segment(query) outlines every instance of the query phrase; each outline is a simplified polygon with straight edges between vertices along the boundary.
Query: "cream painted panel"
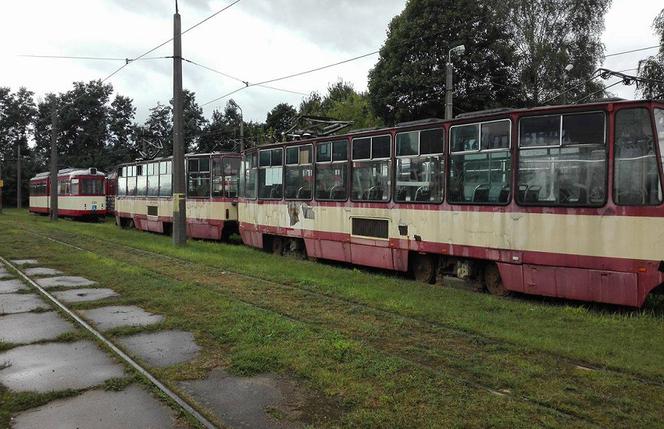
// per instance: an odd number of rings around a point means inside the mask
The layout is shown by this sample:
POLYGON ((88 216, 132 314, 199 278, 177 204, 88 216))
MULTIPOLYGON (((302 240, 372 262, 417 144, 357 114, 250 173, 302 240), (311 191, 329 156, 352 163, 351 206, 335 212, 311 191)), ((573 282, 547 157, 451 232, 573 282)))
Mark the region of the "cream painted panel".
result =
POLYGON ((255 215, 258 224, 264 225, 342 233, 349 233, 350 216, 391 218, 389 233, 391 238, 406 238, 399 235, 398 224, 408 225, 408 238, 413 239, 414 235, 419 235, 423 241, 446 243, 492 248, 633 259, 658 260, 664 259, 664 218, 646 217, 572 215, 467 211, 396 210, 372 208, 312 207, 314 220, 289 225, 288 206, 283 204, 259 205, 255 203, 241 203, 241 222, 251 222, 255 215), (268 217, 264 212, 264 208, 271 209, 268 217))

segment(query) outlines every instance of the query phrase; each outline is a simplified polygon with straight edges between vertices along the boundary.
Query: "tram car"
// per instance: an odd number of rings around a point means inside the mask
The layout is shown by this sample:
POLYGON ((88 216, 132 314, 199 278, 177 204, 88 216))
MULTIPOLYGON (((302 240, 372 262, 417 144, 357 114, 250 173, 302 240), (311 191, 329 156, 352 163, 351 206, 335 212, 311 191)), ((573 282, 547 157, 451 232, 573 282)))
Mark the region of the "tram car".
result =
MULTIPOLYGON (((95 168, 82 169, 74 168, 58 170, 58 215, 63 217, 97 219, 106 215, 105 174, 95 168)), ((30 179, 29 212, 48 215, 50 207, 50 172, 43 172, 30 179)))
MULTIPOLYGON (((239 153, 210 153, 208 154, 189 154, 185 156, 186 172, 186 195, 187 233, 188 237, 215 240, 221 240, 237 232, 237 204, 241 158, 239 153)), ((143 161, 121 165, 118 170, 115 210, 116 223, 123 227, 135 227, 140 230, 171 234, 173 220, 172 157, 143 161)))
POLYGON ((350 134, 275 144, 247 150, 243 155, 238 216, 240 236, 245 244, 279 253, 299 252, 310 257, 413 273, 415 278, 432 283, 442 274, 480 280, 488 291, 501 296, 512 292, 640 307, 650 293, 662 292, 664 277, 664 206, 662 160, 664 153, 664 102, 606 100, 599 103, 514 110, 504 109, 461 115, 453 120, 428 120, 402 124, 392 128, 358 131, 350 134))

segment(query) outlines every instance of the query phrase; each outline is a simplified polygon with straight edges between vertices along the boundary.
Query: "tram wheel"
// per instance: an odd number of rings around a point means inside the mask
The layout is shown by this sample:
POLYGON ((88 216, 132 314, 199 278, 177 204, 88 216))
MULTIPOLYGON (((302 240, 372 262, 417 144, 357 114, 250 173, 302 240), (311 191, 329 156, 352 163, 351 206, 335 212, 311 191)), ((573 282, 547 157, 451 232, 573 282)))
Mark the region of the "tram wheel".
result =
POLYGON ((413 256, 412 265, 412 269, 413 277, 418 281, 431 284, 435 283, 436 278, 437 266, 435 258, 431 255, 425 254, 426 255, 417 254, 413 256))
POLYGON ((484 272, 484 284, 487 291, 491 294, 497 296, 508 296, 511 292, 505 288, 501 278, 500 273, 496 264, 490 264, 485 267, 484 272))
POLYGON ((271 242, 271 249, 273 254, 278 255, 283 255, 284 251, 284 240, 280 237, 272 237, 271 242))

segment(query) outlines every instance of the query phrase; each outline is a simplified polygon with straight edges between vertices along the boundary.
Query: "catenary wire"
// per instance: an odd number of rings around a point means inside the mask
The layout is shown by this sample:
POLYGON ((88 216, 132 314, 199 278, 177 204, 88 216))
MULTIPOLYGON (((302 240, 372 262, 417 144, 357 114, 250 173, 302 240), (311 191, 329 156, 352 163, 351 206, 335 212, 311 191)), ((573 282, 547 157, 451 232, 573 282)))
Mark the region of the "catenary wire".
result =
MULTIPOLYGON (((118 73, 123 69, 129 64, 134 61, 142 58, 171 42, 175 38, 170 38, 140 55, 132 60, 127 62, 117 69, 110 74, 101 81, 102 83, 109 79, 113 76, 118 73)), ((207 21, 228 9, 240 2, 242 0, 235 0, 235 1, 216 12, 202 20, 193 25, 180 33, 180 35, 183 35, 197 27, 207 21)))

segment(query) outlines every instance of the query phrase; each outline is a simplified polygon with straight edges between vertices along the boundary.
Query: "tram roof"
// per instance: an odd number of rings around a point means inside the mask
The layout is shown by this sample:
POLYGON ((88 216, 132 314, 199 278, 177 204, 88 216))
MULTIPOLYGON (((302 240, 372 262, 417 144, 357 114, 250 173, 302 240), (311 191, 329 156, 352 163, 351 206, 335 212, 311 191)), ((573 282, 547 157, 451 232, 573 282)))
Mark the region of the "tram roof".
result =
POLYGON ((664 100, 630 100, 618 98, 607 98, 582 104, 550 105, 526 108, 500 108, 483 110, 461 114, 452 119, 431 118, 414 121, 399 123, 391 127, 381 127, 353 130, 348 133, 322 137, 311 137, 306 139, 273 143, 255 147, 250 149, 276 148, 274 147, 307 144, 324 141, 331 141, 344 138, 375 135, 382 132, 387 133, 396 130, 413 128, 425 125, 435 126, 450 123, 465 123, 504 118, 514 114, 524 114, 532 112, 542 113, 547 112, 573 111, 586 110, 594 108, 606 108, 611 105, 621 104, 644 105, 653 103, 664 104, 664 100))
MULTIPOLYGON (((104 177, 107 175, 103 172, 94 168, 89 168, 85 169, 79 168, 66 168, 58 170, 58 177, 69 176, 69 177, 76 176, 95 176, 104 177)), ((41 179, 50 177, 50 172, 42 172, 35 175, 32 179, 41 179)))

